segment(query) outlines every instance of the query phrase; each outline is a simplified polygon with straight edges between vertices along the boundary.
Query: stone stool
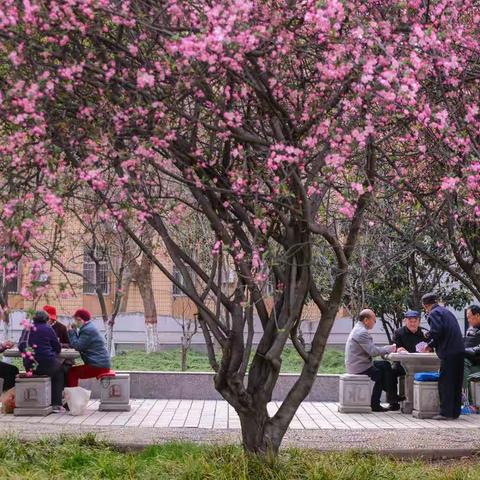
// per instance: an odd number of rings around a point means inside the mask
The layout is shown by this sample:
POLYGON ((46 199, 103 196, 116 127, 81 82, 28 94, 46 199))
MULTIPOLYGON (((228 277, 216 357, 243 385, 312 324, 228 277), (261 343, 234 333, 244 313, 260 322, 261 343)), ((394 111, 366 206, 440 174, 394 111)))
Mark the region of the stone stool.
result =
POLYGON ((100 400, 99 411, 130 411, 130 374, 120 374, 113 372, 112 372, 98 376, 100 383, 100 400))
POLYGON ((480 407, 480 375, 479 373, 475 373, 468 376, 468 384, 469 390, 471 394, 472 400, 472 404, 477 407, 480 407))
POLYGON ((371 413, 371 396, 374 384, 367 375, 344 374, 340 376, 339 387, 339 402, 338 411, 342 413, 371 413))
POLYGON ((37 376, 25 377, 17 376, 15 386, 15 404, 14 415, 19 416, 44 416, 48 415, 52 412, 51 399, 51 379, 47 376, 37 376))
POLYGON ((438 387, 438 382, 434 381, 422 381, 414 380, 413 408, 412 415, 416 418, 424 419, 431 418, 440 413, 440 409, 438 387))

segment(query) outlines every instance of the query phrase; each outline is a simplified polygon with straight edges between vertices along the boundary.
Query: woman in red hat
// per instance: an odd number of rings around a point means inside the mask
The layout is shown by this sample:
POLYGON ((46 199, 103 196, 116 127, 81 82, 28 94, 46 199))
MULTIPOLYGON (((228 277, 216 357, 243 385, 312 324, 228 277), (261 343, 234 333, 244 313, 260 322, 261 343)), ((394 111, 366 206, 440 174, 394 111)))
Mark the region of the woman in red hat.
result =
POLYGON ((49 325, 52 327, 56 334, 62 347, 66 348, 69 347, 69 341, 66 326, 61 323, 57 321, 57 312, 55 307, 51 305, 44 305, 43 309, 49 316, 49 325))
POLYGON ((69 326, 68 335, 70 341, 70 345, 79 352, 85 365, 70 367, 67 378, 67 387, 73 387, 78 386, 79 379, 93 378, 110 371, 110 357, 106 348, 104 340, 100 333, 91 320, 91 314, 85 309, 79 309, 73 314, 74 324, 69 326))

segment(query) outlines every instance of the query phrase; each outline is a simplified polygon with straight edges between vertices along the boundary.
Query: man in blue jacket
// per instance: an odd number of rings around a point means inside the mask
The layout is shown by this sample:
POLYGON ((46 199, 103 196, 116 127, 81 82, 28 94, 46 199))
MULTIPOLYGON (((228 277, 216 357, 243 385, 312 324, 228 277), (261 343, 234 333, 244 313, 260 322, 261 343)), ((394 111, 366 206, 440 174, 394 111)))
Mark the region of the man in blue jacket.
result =
POLYGON ((428 293, 422 297, 423 306, 427 314, 427 320, 430 326, 430 339, 425 351, 431 351, 435 350, 441 361, 438 384, 440 403, 440 415, 435 416, 434 419, 441 420, 449 420, 458 418, 461 413, 464 360, 465 352, 463 338, 457 319, 448 309, 438 305, 438 296, 434 293, 428 293))

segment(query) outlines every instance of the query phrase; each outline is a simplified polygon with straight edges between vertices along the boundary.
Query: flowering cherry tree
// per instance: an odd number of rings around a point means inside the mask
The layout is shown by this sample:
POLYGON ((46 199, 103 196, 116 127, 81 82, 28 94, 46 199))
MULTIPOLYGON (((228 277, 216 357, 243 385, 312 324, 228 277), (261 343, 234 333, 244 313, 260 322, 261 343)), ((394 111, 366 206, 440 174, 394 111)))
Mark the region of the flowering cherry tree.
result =
POLYGON ((57 170, 67 178, 93 190, 119 223, 132 214, 155 229, 182 278, 180 283, 128 226, 123 226, 154 264, 195 303, 215 374, 215 386, 240 416, 244 448, 256 452, 276 452, 294 414, 313 384, 344 290, 353 253, 371 197, 398 190, 399 178, 413 176, 445 160, 426 154, 407 157, 406 148, 423 145, 417 130, 409 131, 410 122, 420 122, 422 115, 449 136, 444 113, 427 109, 430 77, 440 68, 442 75, 435 76, 443 86, 465 73, 478 48, 478 16, 472 15, 473 1, 446 0, 430 1, 269 1, 115 1, 111 0, 29 1, 0 0, 1 57, 9 62, 3 79, 0 118, 9 127, 2 140, 18 164, 57 170), (171 228, 192 210, 203 216, 210 226, 212 262, 206 268, 176 242, 171 228), (282 350, 289 339, 305 363, 300 376, 273 417, 266 411, 281 368, 282 350), (306 349, 296 335, 307 296, 317 304, 322 317, 310 346, 306 349), (331 261, 320 265, 329 281, 318 283, 312 273, 317 248, 329 248, 331 261), (220 267, 226 259, 238 277, 233 289, 226 288, 220 267), (274 281, 273 306, 269 305, 262 291, 270 275, 274 281), (263 328, 259 345, 252 346, 254 316, 263 328), (213 338, 220 347, 220 356, 213 347, 213 338))
POLYGON ((464 286, 479 300, 480 295, 480 146, 478 133, 480 125, 479 103, 480 85, 478 47, 480 15, 463 16, 464 10, 455 8, 455 2, 430 2, 430 30, 415 32, 418 49, 416 57, 424 72, 419 79, 415 107, 403 125, 399 125, 399 134, 382 147, 380 154, 391 170, 381 177, 386 186, 384 195, 378 198, 380 209, 376 215, 386 222, 402 241, 412 246, 429 262, 433 262, 464 286), (446 17, 450 19, 450 26, 443 28, 446 17))

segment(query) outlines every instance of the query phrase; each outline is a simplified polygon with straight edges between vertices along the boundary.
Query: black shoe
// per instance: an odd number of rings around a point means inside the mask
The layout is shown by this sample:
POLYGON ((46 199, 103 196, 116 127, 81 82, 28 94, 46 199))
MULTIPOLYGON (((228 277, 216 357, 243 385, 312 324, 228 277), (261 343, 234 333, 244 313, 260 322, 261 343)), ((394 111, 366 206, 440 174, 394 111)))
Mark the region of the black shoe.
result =
POLYGON ((399 411, 400 409, 400 404, 398 403, 390 403, 388 410, 391 411, 399 411))
POLYGON ((438 420, 445 421, 453 420, 457 419, 453 417, 448 417, 440 414, 438 415, 434 415, 436 416, 432 417, 432 420, 438 420))
POLYGON ((386 412, 390 409, 380 406, 382 405, 372 405, 371 408, 372 412, 386 412))
POLYGON ((405 396, 397 395, 391 398, 389 397, 387 397, 387 401, 391 404, 396 403, 400 403, 406 400, 406 398, 405 396))

